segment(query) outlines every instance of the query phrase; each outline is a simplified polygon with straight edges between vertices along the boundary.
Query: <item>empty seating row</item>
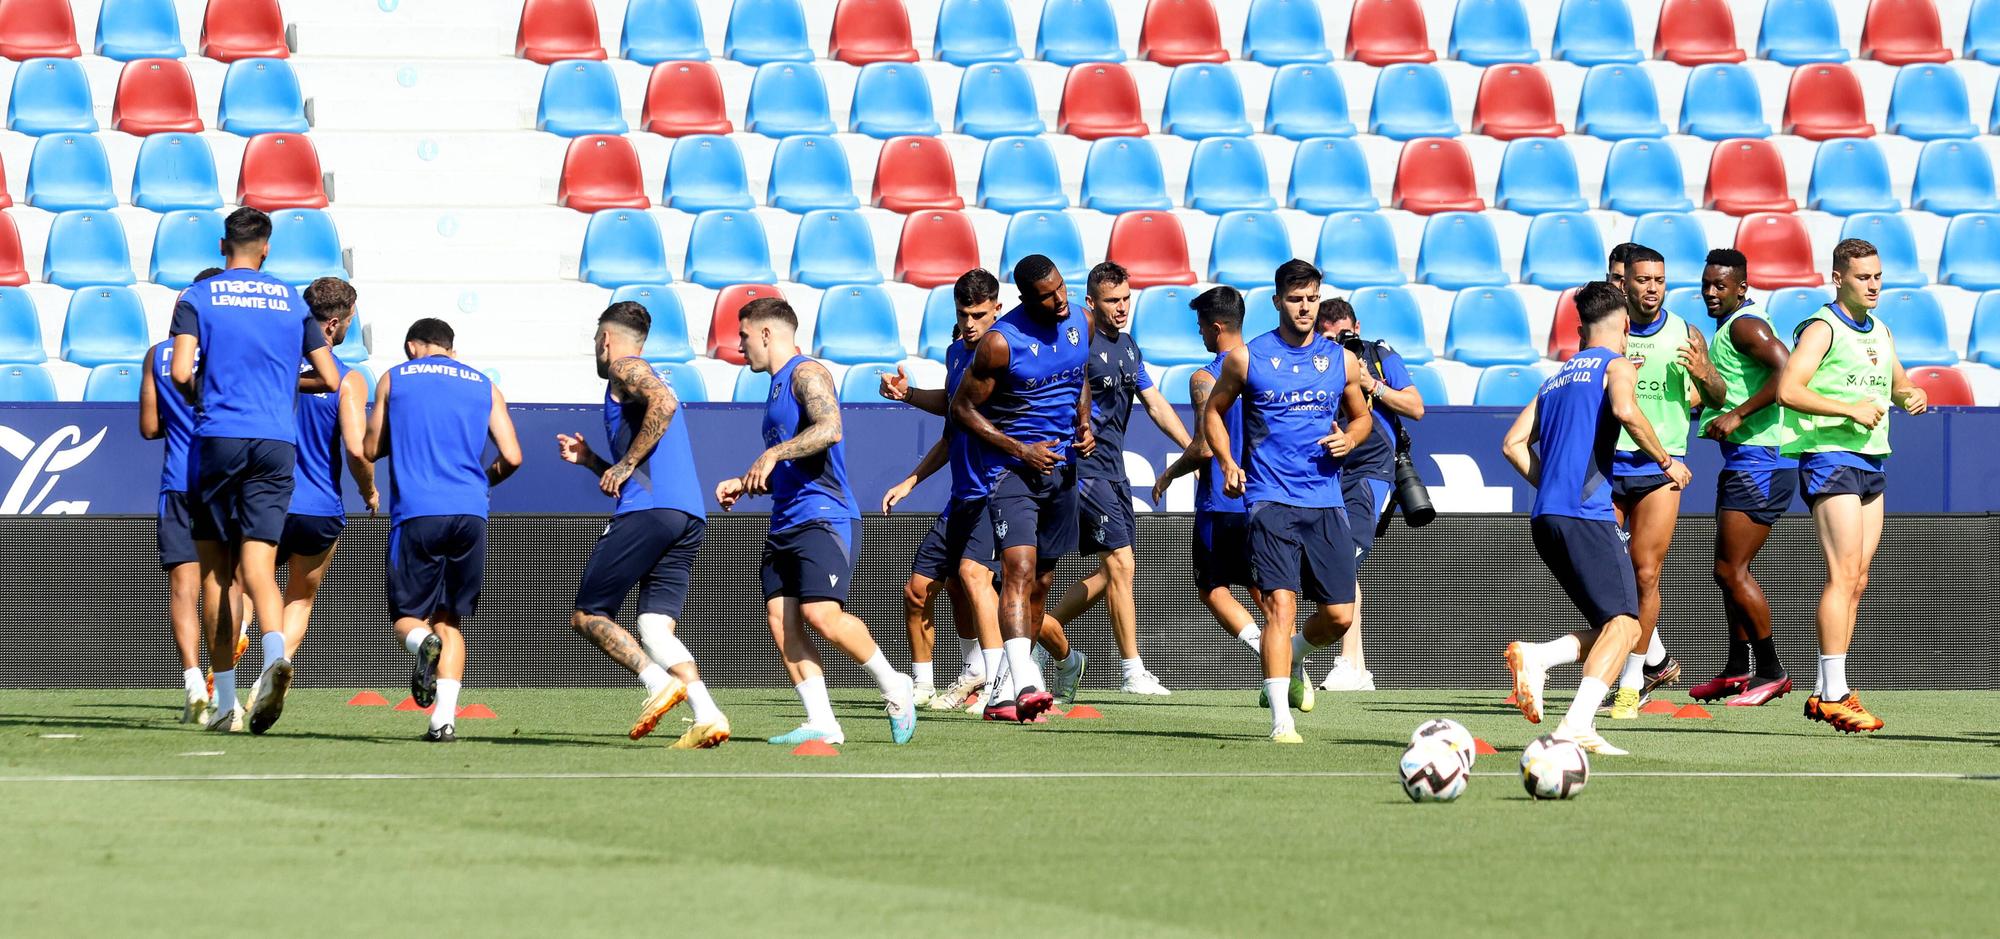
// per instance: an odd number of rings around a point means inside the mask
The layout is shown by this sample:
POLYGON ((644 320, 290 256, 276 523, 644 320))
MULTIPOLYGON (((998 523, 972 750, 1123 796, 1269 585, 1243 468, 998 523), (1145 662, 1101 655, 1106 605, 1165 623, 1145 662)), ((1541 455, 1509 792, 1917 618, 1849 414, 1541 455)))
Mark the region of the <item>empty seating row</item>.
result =
MULTIPOLYGON (((232 62, 225 75, 219 102, 219 129, 242 136, 276 132, 303 133, 309 129, 301 87, 289 63, 277 58, 245 58, 232 62)), ((15 71, 7 114, 7 128, 29 135, 96 132, 99 128, 83 67, 69 59, 39 58, 22 63, 15 71)), ((113 105, 111 129, 137 135, 203 131, 195 88, 185 65, 174 59, 149 58, 130 61, 121 70, 113 105)))
MULTIPOLYGON (((123 61, 153 58, 178 59, 186 55, 176 0, 100 0, 93 48, 96 54, 123 61)), ((202 56, 227 62, 256 57, 282 58, 289 55, 285 17, 277 0, 206 0, 198 49, 202 56)), ((74 58, 82 53, 69 0, 0 0, 0 57, 20 61, 40 57, 74 58)))
MULTIPOLYGON (((142 299, 130 286, 98 285, 77 289, 68 296, 60 340, 60 360, 85 367, 143 360, 149 346, 163 337, 150 332, 142 299)), ((0 287, 0 362, 37 363, 47 361, 38 309, 27 291, 17 287, 0 287)), ((348 334, 348 340, 334 350, 344 361, 362 361, 368 356, 358 321, 348 334)))
MULTIPOLYGON (((68 288, 136 283, 126 230, 116 214, 98 209, 80 209, 61 212, 52 221, 43 252, 41 281, 68 288)), ((273 232, 265 270, 287 282, 303 285, 320 276, 347 276, 340 240, 332 218, 318 209, 292 208, 272 211, 273 232)), ((220 211, 186 210, 163 214, 154 233, 148 281, 177 289, 186 287, 200 270, 220 264, 219 244, 223 233, 223 215, 220 211)), ((20 286, 28 281, 19 232, 11 217, 0 212, 0 285, 20 286)))
MULTIPOLYGON (((157 211, 216 208, 223 205, 214 157, 207 141, 197 134, 175 132, 148 136, 139 148, 131 183, 131 204, 157 211)), ((108 209, 118 205, 108 156, 101 141, 91 134, 51 134, 38 139, 30 158, 24 196, 26 204, 56 212, 78 209, 108 209)), ((244 149, 233 202, 269 211, 284 208, 320 208, 328 205, 321 166, 309 136, 293 134, 269 134, 253 137, 244 149)), ((0 193, 0 205, 7 204, 4 193, 0 193)))

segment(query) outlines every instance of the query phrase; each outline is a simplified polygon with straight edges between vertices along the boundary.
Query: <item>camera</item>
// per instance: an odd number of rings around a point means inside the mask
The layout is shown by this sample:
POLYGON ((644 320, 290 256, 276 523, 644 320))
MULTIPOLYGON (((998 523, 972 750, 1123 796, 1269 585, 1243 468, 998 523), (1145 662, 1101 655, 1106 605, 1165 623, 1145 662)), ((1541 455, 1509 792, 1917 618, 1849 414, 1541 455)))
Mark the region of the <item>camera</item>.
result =
MULTIPOLYGON (((1390 511, 1384 513, 1378 524, 1377 537, 1386 532, 1393 511, 1399 507, 1409 528, 1420 528, 1433 522, 1437 513, 1411 457, 1411 438, 1399 419, 1389 415, 1395 438, 1394 469, 1394 497, 1390 511)), ((1363 340, 1357 330, 1350 328, 1341 330, 1334 337, 1335 341, 1354 353, 1360 361, 1380 375, 1380 345, 1363 340)))

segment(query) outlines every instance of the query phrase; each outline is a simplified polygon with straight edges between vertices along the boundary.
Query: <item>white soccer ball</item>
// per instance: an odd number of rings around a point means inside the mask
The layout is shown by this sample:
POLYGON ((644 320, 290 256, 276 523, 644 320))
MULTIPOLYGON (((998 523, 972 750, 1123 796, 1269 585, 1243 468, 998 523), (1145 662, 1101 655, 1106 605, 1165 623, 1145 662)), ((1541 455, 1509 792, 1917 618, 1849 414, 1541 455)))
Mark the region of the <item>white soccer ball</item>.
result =
POLYGON ((1412 745, 1428 740, 1438 741, 1448 746, 1460 756, 1468 770, 1472 769, 1476 758, 1474 738, 1465 727, 1450 719, 1433 719, 1420 725, 1411 736, 1412 745))
POLYGON ((1574 742, 1544 735, 1531 742, 1524 751, 1521 764, 1523 786, 1527 793, 1537 800, 1569 799, 1584 790, 1589 776, 1589 762, 1586 752, 1574 742))
POLYGON ((1465 791, 1469 774, 1464 762, 1455 751, 1441 741, 1425 740, 1411 745, 1402 755, 1399 764, 1399 776, 1406 795, 1414 802, 1446 802, 1456 800, 1465 791))

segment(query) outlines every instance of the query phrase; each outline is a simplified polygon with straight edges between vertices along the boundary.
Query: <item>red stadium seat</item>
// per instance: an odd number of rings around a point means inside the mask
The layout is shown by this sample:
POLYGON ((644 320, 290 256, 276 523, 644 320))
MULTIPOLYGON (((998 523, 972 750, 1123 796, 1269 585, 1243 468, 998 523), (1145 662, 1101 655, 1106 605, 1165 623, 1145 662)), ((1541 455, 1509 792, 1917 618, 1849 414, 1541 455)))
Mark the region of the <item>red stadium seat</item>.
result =
POLYGON ((895 265, 895 275, 899 280, 926 288, 952 284, 966 271, 979 266, 980 254, 975 232, 970 221, 960 211, 932 210, 907 215, 901 234, 895 265))
POLYGON ((1574 296, 1578 288, 1570 288, 1562 291, 1557 300, 1547 348, 1547 357, 1557 361, 1566 361, 1580 350, 1580 317, 1575 305, 1574 296))
POLYGON ((1088 140, 1114 136, 1147 136, 1150 132, 1142 117, 1138 90, 1130 74, 1122 65, 1114 63, 1088 63, 1074 66, 1067 75, 1059 112, 1058 126, 1061 133, 1088 140))
POLYGON ((1952 366, 1923 366, 1909 369, 1908 376, 1911 382, 1926 392, 1928 406, 1975 406, 1976 402, 1973 390, 1964 373, 1952 366))
POLYGON ((1471 159, 1461 142, 1446 138, 1417 138, 1404 144, 1392 190, 1392 207, 1422 214, 1432 214, 1448 211, 1485 211, 1486 204, 1479 194, 1471 159))
POLYGON ((740 351, 739 314, 743 306, 756 299, 776 297, 782 299, 783 295, 774 285, 732 285, 718 292, 712 311, 706 351, 708 356, 737 365, 747 364, 740 351))
POLYGON ((321 165, 311 139, 305 135, 272 133, 253 136, 244 149, 238 181, 236 203, 268 211, 284 208, 324 208, 330 203, 325 193, 321 165))
POLYGON ((1209 0, 1149 0, 1142 23, 1138 47, 1141 58, 1171 67, 1191 63, 1216 63, 1229 61, 1229 53, 1223 48, 1217 12, 1209 0))
POLYGON ((121 71, 113 106, 111 129, 139 136, 169 132, 200 132, 204 126, 199 116, 196 93, 190 76, 181 61, 170 59, 140 59, 126 63, 121 71))
POLYGON ((919 57, 912 43, 909 17, 902 0, 841 0, 833 17, 829 54, 831 58, 857 66, 877 62, 916 62, 919 57))
POLYGON ((1783 122, 1784 132, 1815 140, 1843 137, 1869 137, 1875 134, 1875 127, 1867 120, 1865 99, 1859 81, 1844 64, 1816 63, 1800 66, 1794 73, 1790 85, 1783 122))
POLYGON ((640 161, 631 143, 622 137, 613 135, 586 135, 572 138, 565 154, 557 199, 559 205, 589 213, 608 208, 649 208, 650 202, 645 192, 640 161))
POLYGON ((277 0, 209 0, 204 15, 199 49, 203 56, 225 62, 254 57, 285 58, 289 56, 284 15, 277 0))
POLYGON ((640 121, 646 131, 664 136, 675 137, 703 134, 730 134, 733 129, 719 77, 713 66, 705 62, 661 62, 652 69, 640 121))
POLYGON ((0 165, 0 210, 13 205, 13 201, 7 187, 4 165, 0 165))
POLYGON ((74 58, 81 55, 74 20, 68 0, 0 0, 0 57, 17 61, 40 57, 74 58))
POLYGON ((959 210, 964 208, 964 201, 958 190, 956 172, 948 149, 939 138, 903 136, 886 140, 880 151, 874 179, 872 203, 876 206, 904 214, 929 210, 959 210))
POLYGON ((1166 211, 1135 211, 1122 214, 1113 223, 1105 258, 1126 267, 1132 288, 1139 289, 1159 285, 1192 285, 1198 281, 1189 259, 1185 234, 1176 216, 1166 211))
POLYGON ((1427 63, 1436 61, 1437 56, 1429 45, 1428 29, 1420 0, 1354 0, 1345 45, 1346 57, 1377 67, 1401 63, 1427 63))
POLYGON ((1819 286, 1824 278, 1815 268, 1811 240, 1802 220, 1795 215, 1780 213, 1757 213, 1745 217, 1739 222, 1734 247, 1746 255, 1749 262, 1750 284, 1755 289, 1777 289, 1787 287, 1819 286))
POLYGON ((1860 41, 1861 55, 1890 65, 1899 66, 1916 63, 1940 63, 1950 61, 1954 55, 1943 43, 1939 12, 1932 0, 1870 0, 1860 41))
POLYGON ((0 286, 22 286, 28 282, 20 234, 11 216, 0 212, 0 286))
POLYGON ((1564 128, 1557 117, 1553 92, 1545 75, 1537 67, 1527 64, 1501 64, 1487 68, 1480 81, 1473 116, 1473 133, 1509 140, 1525 137, 1558 137, 1564 135, 1564 128))
POLYGON ((1716 63, 1737 63, 1746 60, 1746 53, 1738 46, 1735 23, 1727 0, 1665 0, 1661 7, 1655 36, 1654 57, 1687 66, 1716 63))
POLYGON ((1786 171, 1778 150, 1769 141, 1745 138, 1722 141, 1716 145, 1712 153, 1704 200, 1704 207, 1739 216, 1762 212, 1794 212, 1798 205, 1790 196, 1786 171))
POLYGON ((522 8, 516 39, 516 56, 543 64, 549 64, 563 60, 604 60, 608 56, 601 42, 596 8, 592 0, 526 0, 522 8))

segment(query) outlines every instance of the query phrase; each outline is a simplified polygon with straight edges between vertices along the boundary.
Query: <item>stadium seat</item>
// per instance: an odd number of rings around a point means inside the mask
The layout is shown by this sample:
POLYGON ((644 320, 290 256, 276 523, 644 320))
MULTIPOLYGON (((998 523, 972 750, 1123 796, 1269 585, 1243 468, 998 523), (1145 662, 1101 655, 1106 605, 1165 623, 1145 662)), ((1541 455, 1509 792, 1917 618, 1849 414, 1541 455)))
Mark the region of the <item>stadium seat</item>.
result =
POLYGON ((179 59, 187 54, 182 42, 178 13, 172 0, 103 0, 99 8, 94 47, 96 54, 119 61, 155 58, 179 59))
POLYGON ((1973 0, 1969 9, 1963 52, 1965 58, 2000 65, 2000 0, 1973 0))
POLYGON ((1504 286, 1461 290, 1454 299, 1447 328, 1443 357, 1474 367, 1536 363, 1541 355, 1533 346, 1531 330, 1526 309, 1518 294, 1504 286))
POLYGON ((1943 240, 1939 265, 1939 282, 1975 291, 2000 290, 2000 215, 1974 213, 1957 216, 1951 220, 1943 240))
POLYGON ((645 193, 639 157, 628 140, 622 137, 610 135, 588 135, 571 139, 565 153, 557 195, 557 204, 590 214, 608 208, 647 208, 651 204, 645 193))
POLYGON ((23 62, 16 68, 8 101, 7 129, 32 136, 56 133, 95 133, 98 128, 87 78, 81 66, 75 60, 62 58, 35 58, 23 62))
POLYGON ((1203 363, 1184 363, 1165 368, 1156 384, 1168 404, 1179 406, 1191 405, 1190 378, 1205 367, 1203 363))
POLYGON ((1218 219, 1211 242, 1207 281, 1231 286, 1246 291, 1271 282, 1273 273, 1280 264, 1295 256, 1291 248, 1289 235, 1283 223, 1274 213, 1267 211, 1232 211, 1218 219))
POLYGON ((262 133, 306 133, 310 126, 305 114, 303 93, 292 67, 284 60, 257 58, 240 60, 231 64, 225 76, 220 99, 218 122, 220 129, 243 136, 251 136, 262 133))
POLYGON ((898 280, 926 288, 952 284, 965 272, 980 265, 980 252, 975 231, 969 219, 960 211, 935 210, 913 213, 905 217, 900 237, 894 273, 898 280))
POLYGON ((1939 12, 1933 0, 1870 0, 1860 39, 1860 57, 1876 60, 1892 66, 1902 66, 1919 63, 1939 63, 1951 61, 1953 55, 1943 42, 1939 12))
POLYGON ((1577 132, 1602 139, 1615 141, 1640 138, 1660 138, 1670 132, 1661 119, 1657 94, 1653 81, 1644 70, 1636 66, 1617 64, 1593 66, 1586 75, 1579 102, 1576 121, 1577 132))
POLYGON ((20 235, 12 217, 0 212, 0 286, 20 286, 28 282, 20 235))
POLYGON ((1822 140, 1838 137, 1870 137, 1876 130, 1867 119, 1865 102, 1859 81, 1845 65, 1820 63, 1798 67, 1792 78, 1782 123, 1785 132, 1813 140, 1822 140))
POLYGON ((1016 214, 1010 219, 1003 241, 998 276, 1003 283, 1012 283, 1012 270, 1021 258, 1034 254, 1041 254, 1051 259, 1067 281, 1074 285, 1082 285, 1089 265, 1079 230, 1070 215, 1060 211, 1029 211, 1016 214))
POLYGON ((898 62, 879 62, 862 67, 856 82, 850 112, 850 131, 881 139, 908 135, 935 136, 943 132, 936 119, 928 82, 919 67, 898 62))
POLYGON ((0 209, 12 206, 14 203, 12 198, 8 191, 4 166, 0 166, 0 209))
POLYGON ((1458 0, 1455 7, 1448 48, 1450 58, 1480 66, 1488 66, 1507 63, 1533 63, 1540 57, 1533 43, 1527 11, 1523 0, 1458 0))
POLYGON ((309 136, 289 134, 264 134, 251 138, 245 148, 238 176, 237 203, 269 211, 280 208, 325 208, 328 204, 320 162, 309 136))
POLYGON ((1766 0, 1758 38, 1758 57, 1794 66, 1823 62, 1846 62, 1850 55, 1840 39, 1838 19, 1831 0, 1766 0))
POLYGON ((16 364, 0 364, 0 402, 17 403, 35 403, 54 402, 58 400, 56 389, 52 379, 43 365, 30 363, 16 364))
POLYGON ((891 62, 912 63, 920 58, 912 43, 909 16, 901 0, 840 0, 833 17, 829 46, 829 58, 849 64, 863 66, 891 62))
POLYGON ((1705 338, 1712 342, 1715 324, 1701 295, 1701 287, 1683 287, 1669 290, 1662 305, 1665 310, 1680 316, 1703 333, 1705 338))
POLYGON ((745 121, 745 131, 776 137, 800 134, 833 134, 837 129, 830 117, 826 86, 818 70, 810 64, 776 62, 759 67, 752 82, 745 121))
POLYGON ((875 361, 881 357, 877 354, 868 360, 852 362, 845 371, 840 381, 838 399, 841 404, 885 404, 879 394, 880 376, 884 373, 894 373, 898 364, 894 362, 875 361))
POLYGON ((128 286, 93 286, 77 290, 70 297, 61 340, 61 357, 65 361, 88 368, 112 362, 135 362, 143 359, 150 344, 143 305, 137 293, 128 286))
MULTIPOLYGON (((1345 89, 1336 72, 1331 67, 1308 64, 1293 64, 1280 67, 1272 78, 1266 105, 1266 133, 1300 141, 1323 136, 1351 137, 1357 130, 1351 119, 1345 89)), ((1279 2, 1298 3, 1302 0, 1279 0, 1279 2)))
MULTIPOLYGON (((1429 362, 1435 354, 1426 341, 1424 321, 1420 307, 1412 294, 1401 286, 1381 285, 1357 289, 1348 298, 1366 335, 1388 343, 1409 365, 1429 362)), ((1442 397, 1431 398, 1427 391, 1426 400, 1434 405, 1446 403, 1442 397)))
POLYGON ((1541 70, 1532 65, 1504 64, 1490 67, 1482 74, 1473 112, 1473 132, 1502 140, 1512 140, 1525 137, 1560 137, 1565 131, 1556 115, 1553 91, 1541 70))
POLYGON ((1471 160, 1463 145, 1453 139, 1421 138, 1408 141, 1402 149, 1392 190, 1392 207, 1421 214, 1455 211, 1483 212, 1486 206, 1479 194, 1471 160))
POLYGON ((1524 407, 1535 398, 1546 376, 1538 367, 1518 365, 1495 365, 1482 370, 1474 395, 1473 405, 1515 408, 1524 407))
POLYGON ((1810 181, 1807 208, 1837 215, 1850 215, 1862 212, 1894 212, 1902 208, 1892 192, 1888 163, 1880 147, 1872 139, 1850 139, 1825 140, 1818 148, 1810 181))
POLYGON ((1797 327, 1818 310, 1834 300, 1834 291, 1827 286, 1785 288, 1773 290, 1765 300, 1767 313, 1777 335, 1788 344, 1794 343, 1797 327))
POLYGON ((1374 191, 1365 156, 1358 142, 1348 138, 1326 137, 1304 141, 1295 149, 1288 190, 1287 206, 1316 214, 1346 211, 1372 211, 1379 207, 1374 191))
POLYGON ((774 153, 768 176, 766 205, 796 213, 827 209, 851 210, 859 207, 847 155, 833 137, 818 135, 801 135, 781 139, 774 153))
POLYGON ((1511 282, 1501 266, 1501 253, 1496 234, 1489 219, 1471 212, 1454 211, 1433 215, 1427 220, 1416 263, 1416 281, 1449 290, 1489 286, 1504 286, 1511 282))
POLYGON ((215 209, 222 206, 217 170, 207 142, 197 134, 173 133, 148 136, 139 148, 131 185, 132 203, 137 206, 160 212, 187 209, 215 209))
POLYGON ((1949 329, 1943 309, 1932 292, 1919 288, 1883 289, 1874 312, 1888 324, 1892 332, 1897 358, 1906 367, 1955 364, 1960 358, 1950 345, 1949 329))
POLYGON ((642 354, 648 361, 657 364, 665 362, 687 362, 695 357, 688 330, 684 308, 678 295, 665 285, 627 285, 614 290, 610 302, 635 302, 646 308, 652 320, 642 354))
POLYGON ((1008 136, 1038 136, 1046 130, 1028 72, 1018 62, 980 63, 967 68, 961 76, 954 122, 955 132, 987 140, 1008 136))
POLYGON ((705 403, 709 401, 706 383, 699 368, 687 362, 656 359, 642 352, 643 357, 657 369, 665 369, 669 386, 680 403, 705 403))
POLYGON ((2000 94, 1996 94, 1991 108, 1991 112, 1989 118, 1989 132, 2000 136, 2000 94))
POLYGON ((1035 58, 1067 67, 1088 63, 1123 62, 1125 55, 1119 40, 1116 17, 1109 0, 1045 0, 1040 18, 1035 58))
MULTIPOLYGON (((1580 318, 1575 306, 1574 298, 1577 288, 1572 287, 1562 291, 1558 296, 1549 334, 1546 354, 1547 358, 1560 362, 1570 360, 1580 349, 1580 318)), ((1669 291, 1667 303, 1671 303, 1673 295, 1682 291, 1669 291)))
POLYGON ((1315 262, 1327 284, 1344 289, 1356 289, 1373 286, 1398 286, 1407 282, 1398 254, 1393 231, 1386 215, 1373 211, 1350 211, 1329 215, 1322 224, 1318 239, 1315 262))
POLYGON ((1734 64, 1709 64, 1695 67, 1689 74, 1685 85, 1679 124, 1680 132, 1709 140, 1721 140, 1735 138, 1762 138, 1770 135, 1771 127, 1763 118, 1761 98, 1755 76, 1746 66, 1734 64))
POLYGON ((1096 140, 1091 146, 1086 160, 1081 182, 1080 203, 1083 207, 1113 214, 1151 209, 1164 210, 1172 208, 1173 204, 1165 189, 1164 174, 1158 154, 1150 142, 1138 137, 1109 137, 1096 140))
MULTIPOLYGON (((746 364, 740 350, 739 325, 741 308, 756 299, 771 298, 784 299, 783 295, 776 287, 766 284, 738 284, 721 290, 714 301, 705 352, 710 357, 737 365, 746 364)), ((756 376, 751 380, 760 382, 756 395, 748 399, 743 398, 744 377, 754 375, 747 368, 739 375, 733 400, 763 402, 771 384, 767 375, 756 376)))
POLYGON ((1589 215, 1583 212, 1560 212, 1536 216, 1529 228, 1521 262, 1520 281, 1557 290, 1578 286, 1603 277, 1606 252, 1601 234, 1589 215))
POLYGON ((1703 202, 1706 208, 1740 216, 1756 212, 1793 212, 1798 206, 1791 197, 1782 159, 1776 147, 1764 140, 1742 139, 1720 142, 1712 152, 1703 202))
POLYGON ((647 132, 672 137, 700 134, 729 134, 733 129, 719 77, 713 66, 705 62, 661 62, 655 66, 650 75, 640 122, 647 132))
POLYGON ((1058 116, 1058 132, 1087 140, 1118 136, 1143 137, 1151 132, 1141 116, 1141 104, 1136 86, 1129 72, 1121 65, 1109 63, 1090 63, 1073 67, 1066 78, 1058 116))
POLYGON ((2000 362, 2000 290, 1991 290, 1981 295, 1975 307, 1968 344, 1968 360, 1993 365, 2000 362))
POLYGON ((663 206, 695 213, 718 209, 749 210, 755 202, 749 193, 747 174, 741 154, 733 140, 727 136, 709 135, 691 135, 677 139, 668 160, 660 202, 663 206))
POLYGON ((1171 68, 1193 63, 1219 63, 1228 61, 1229 55, 1222 45, 1218 16, 1210 0, 1148 0, 1141 24, 1138 45, 1139 57, 1171 68))
POLYGON ((756 68, 775 63, 809 64, 815 60, 815 54, 809 43, 803 8, 799 0, 733 0, 726 27, 724 57, 756 68))
POLYGON ((954 339, 953 334, 956 328, 956 308, 953 285, 941 285, 928 291, 919 329, 918 346, 918 355, 929 360, 943 362, 954 339))
POLYGON ((1448 406, 1454 404, 1450 397, 1446 384, 1435 370, 1425 365, 1411 363, 1407 365, 1412 387, 1418 390, 1424 402, 1430 407, 1448 406))
POLYGON ((1010 213, 1034 210, 1061 210, 1068 207, 1069 201, 1062 187, 1059 166, 1047 142, 1038 136, 1009 136, 988 142, 982 161, 977 196, 979 207, 1010 213))
POLYGON ((1427 63, 1436 61, 1436 53, 1430 48, 1428 27, 1420 0, 1361 0, 1352 4, 1345 42, 1346 58, 1377 67, 1403 63, 1427 63))
MULTIPOLYGON (((516 56, 545 65, 567 60, 604 60, 607 56, 600 42, 600 33, 596 9, 591 0, 525 0, 515 38, 516 56)), ((233 57, 262 56, 265 52, 249 52, 233 57)), ((282 17, 278 21, 278 36, 282 40, 282 17)), ((210 24, 215 20, 212 14, 215 4, 211 3, 210 24)), ((276 10, 276 0, 270 0, 270 8, 276 10)), ((211 55, 205 47, 203 55, 211 55)))
POLYGON ((1913 184, 1910 209, 1944 215, 2000 211, 2000 196, 1996 196, 1993 163, 1979 143, 1971 140, 1938 140, 1926 143, 1919 158, 1913 184))
POLYGON ((872 205, 900 213, 939 209, 956 210, 964 208, 964 200, 959 194, 957 177, 948 146, 936 137, 902 137, 885 142, 878 156, 871 199, 872 205))
MULTIPOLYGON (((825 292, 821 299, 814 332, 816 356, 848 364, 900 360, 906 353, 901 341, 895 306, 887 291, 880 285, 842 285, 825 292)), ((876 392, 877 383, 871 369, 868 375, 868 397, 862 401, 879 401, 876 392)))
POLYGON ((794 242, 790 281, 822 289, 839 285, 878 284, 883 280, 875 256, 873 236, 865 219, 856 211, 824 209, 806 213, 800 222, 794 242))
POLYGON ((1795 215, 1771 212, 1747 215, 1739 223, 1734 247, 1749 259, 1750 286, 1757 289, 1820 285, 1824 279, 1817 269, 1811 240, 1802 220, 1795 215))
POLYGON ((1175 67, 1168 86, 1162 118, 1162 132, 1194 140, 1223 136, 1245 137, 1255 131, 1246 116, 1242 91, 1233 71, 1227 65, 1192 64, 1175 67))
POLYGON ((1923 366, 1908 369, 1907 375, 1910 381, 1926 392, 1928 406, 1942 406, 1971 407, 1977 403, 1971 386, 1964 373, 1955 368, 1939 366, 1923 366))
POLYGON ((118 200, 113 188, 109 163, 104 147, 96 136, 88 134, 50 134, 36 140, 28 168, 24 204, 54 212, 76 209, 110 209, 117 206, 118 200))
POLYGON ((1130 331, 1147 363, 1157 365, 1204 364, 1214 359, 1214 353, 1208 352, 1202 343, 1196 317, 1189 303, 1201 292, 1191 287, 1160 286, 1140 290, 1133 307, 1130 331))
POLYGON ((1679 159, 1670 146, 1658 139, 1623 140, 1612 147, 1605 166, 1600 201, 1601 207, 1628 215, 1641 215, 1651 212, 1688 212, 1694 209, 1693 203, 1686 195, 1686 185, 1679 159))
POLYGON ((568 137, 596 134, 624 134, 629 128, 624 118, 617 82, 612 70, 606 63, 584 60, 564 60, 550 66, 545 72, 536 122, 537 129, 568 137))
POLYGON ((697 0, 629 0, 621 29, 620 58, 655 67, 663 62, 708 61, 710 56, 697 0))
POLYGON ((772 268, 768 240, 763 227, 754 214, 748 211, 717 209, 703 212, 696 216, 689 235, 684 266, 686 280, 711 288, 750 283, 769 283, 776 280, 776 273, 772 268))
POLYGON ((1370 133, 1401 141, 1424 137, 1455 137, 1462 131, 1454 117, 1448 84, 1436 67, 1428 64, 1401 64, 1383 68, 1378 73, 1371 104, 1370 133))
POLYGON ((1324 40, 1325 30, 1318 4, 1312 0, 1251 0, 1246 19, 1242 43, 1242 57, 1262 64, 1277 67, 1302 63, 1328 63, 1333 57, 1324 40))
POLYGON ((0 57, 18 61, 41 57, 75 58, 81 54, 74 20, 67 0, 0 0, 0 57))
POLYGON ((1655 34, 1654 57, 1685 66, 1719 63, 1737 63, 1745 60, 1746 54, 1737 44, 1735 22, 1728 3, 1715 0, 1667 0, 1661 5, 1655 34))
POLYGON ((1196 147, 1189 166, 1184 203, 1189 208, 1217 215, 1240 210, 1275 210, 1278 202, 1272 197, 1269 177, 1261 151, 1247 138, 1218 137, 1204 140, 1196 147))
POLYGON ((1535 137, 1514 140, 1507 146, 1502 159, 1495 195, 1495 208, 1531 215, 1552 212, 1583 212, 1590 207, 1581 194, 1576 163, 1566 143, 1560 139, 1535 137))
POLYGON ((177 290, 187 288, 200 271, 213 267, 223 267, 224 261, 218 249, 224 231, 223 216, 217 211, 184 210, 163 214, 155 231, 149 268, 149 281, 177 290))
POLYGON ((608 209, 592 214, 579 258, 581 280, 604 287, 615 288, 632 284, 663 285, 673 280, 666 264, 664 243, 656 221, 644 210, 608 209))
POLYGON ((1105 258, 1127 268, 1133 288, 1140 289, 1160 285, 1192 285, 1198 281, 1191 268, 1185 234, 1177 217, 1169 211, 1133 211, 1120 215, 1113 223, 1105 258))
POLYGON ((39 363, 47 360, 36 306, 28 292, 17 287, 0 287, 0 362, 13 363, 39 363))
MULTIPOLYGON (((1859 238, 1876 245, 1883 267, 1883 288, 1924 287, 1930 281, 1921 265, 1915 237, 1907 221, 1899 211, 1854 214, 1848 217, 1842 226, 1840 239, 1859 238)), ((2000 237, 2000 231, 1989 231, 1982 233, 1986 238, 2000 237)), ((1947 236, 1946 251, 1950 251, 1950 242, 1947 236)))
POLYGON ((1887 113, 1886 132, 1922 141, 1979 136, 1979 129, 1972 121, 1968 92, 1963 79, 1956 70, 1948 66, 1927 63, 1906 66, 1898 70, 1887 113))
MULTIPOLYGON (((737 403, 748 404, 765 404, 770 393, 771 379, 770 374, 756 372, 746 366, 739 369, 734 382, 731 400, 737 403)), ((740 354, 733 351, 737 338, 733 334, 730 338, 732 354, 740 359, 740 354)))
POLYGON ((1017 39, 1012 11, 1005 0, 945 0, 940 5, 934 32, 934 59, 962 67, 988 62, 1017 62, 1023 55, 1017 39))
POLYGON ((303 285, 323 276, 347 277, 340 241, 333 219, 323 211, 312 209, 288 209, 271 213, 272 231, 269 253, 263 267, 264 272, 288 283, 303 285))
POLYGON ((170 132, 200 132, 204 126, 199 114, 195 88, 185 66, 176 59, 149 59, 129 62, 121 70, 115 95, 111 123, 111 129, 138 136, 170 132))
POLYGON ((1609 64, 1636 64, 1645 58, 1636 46, 1633 20, 1625 0, 1564 0, 1557 15, 1551 58, 1587 67, 1609 64))

